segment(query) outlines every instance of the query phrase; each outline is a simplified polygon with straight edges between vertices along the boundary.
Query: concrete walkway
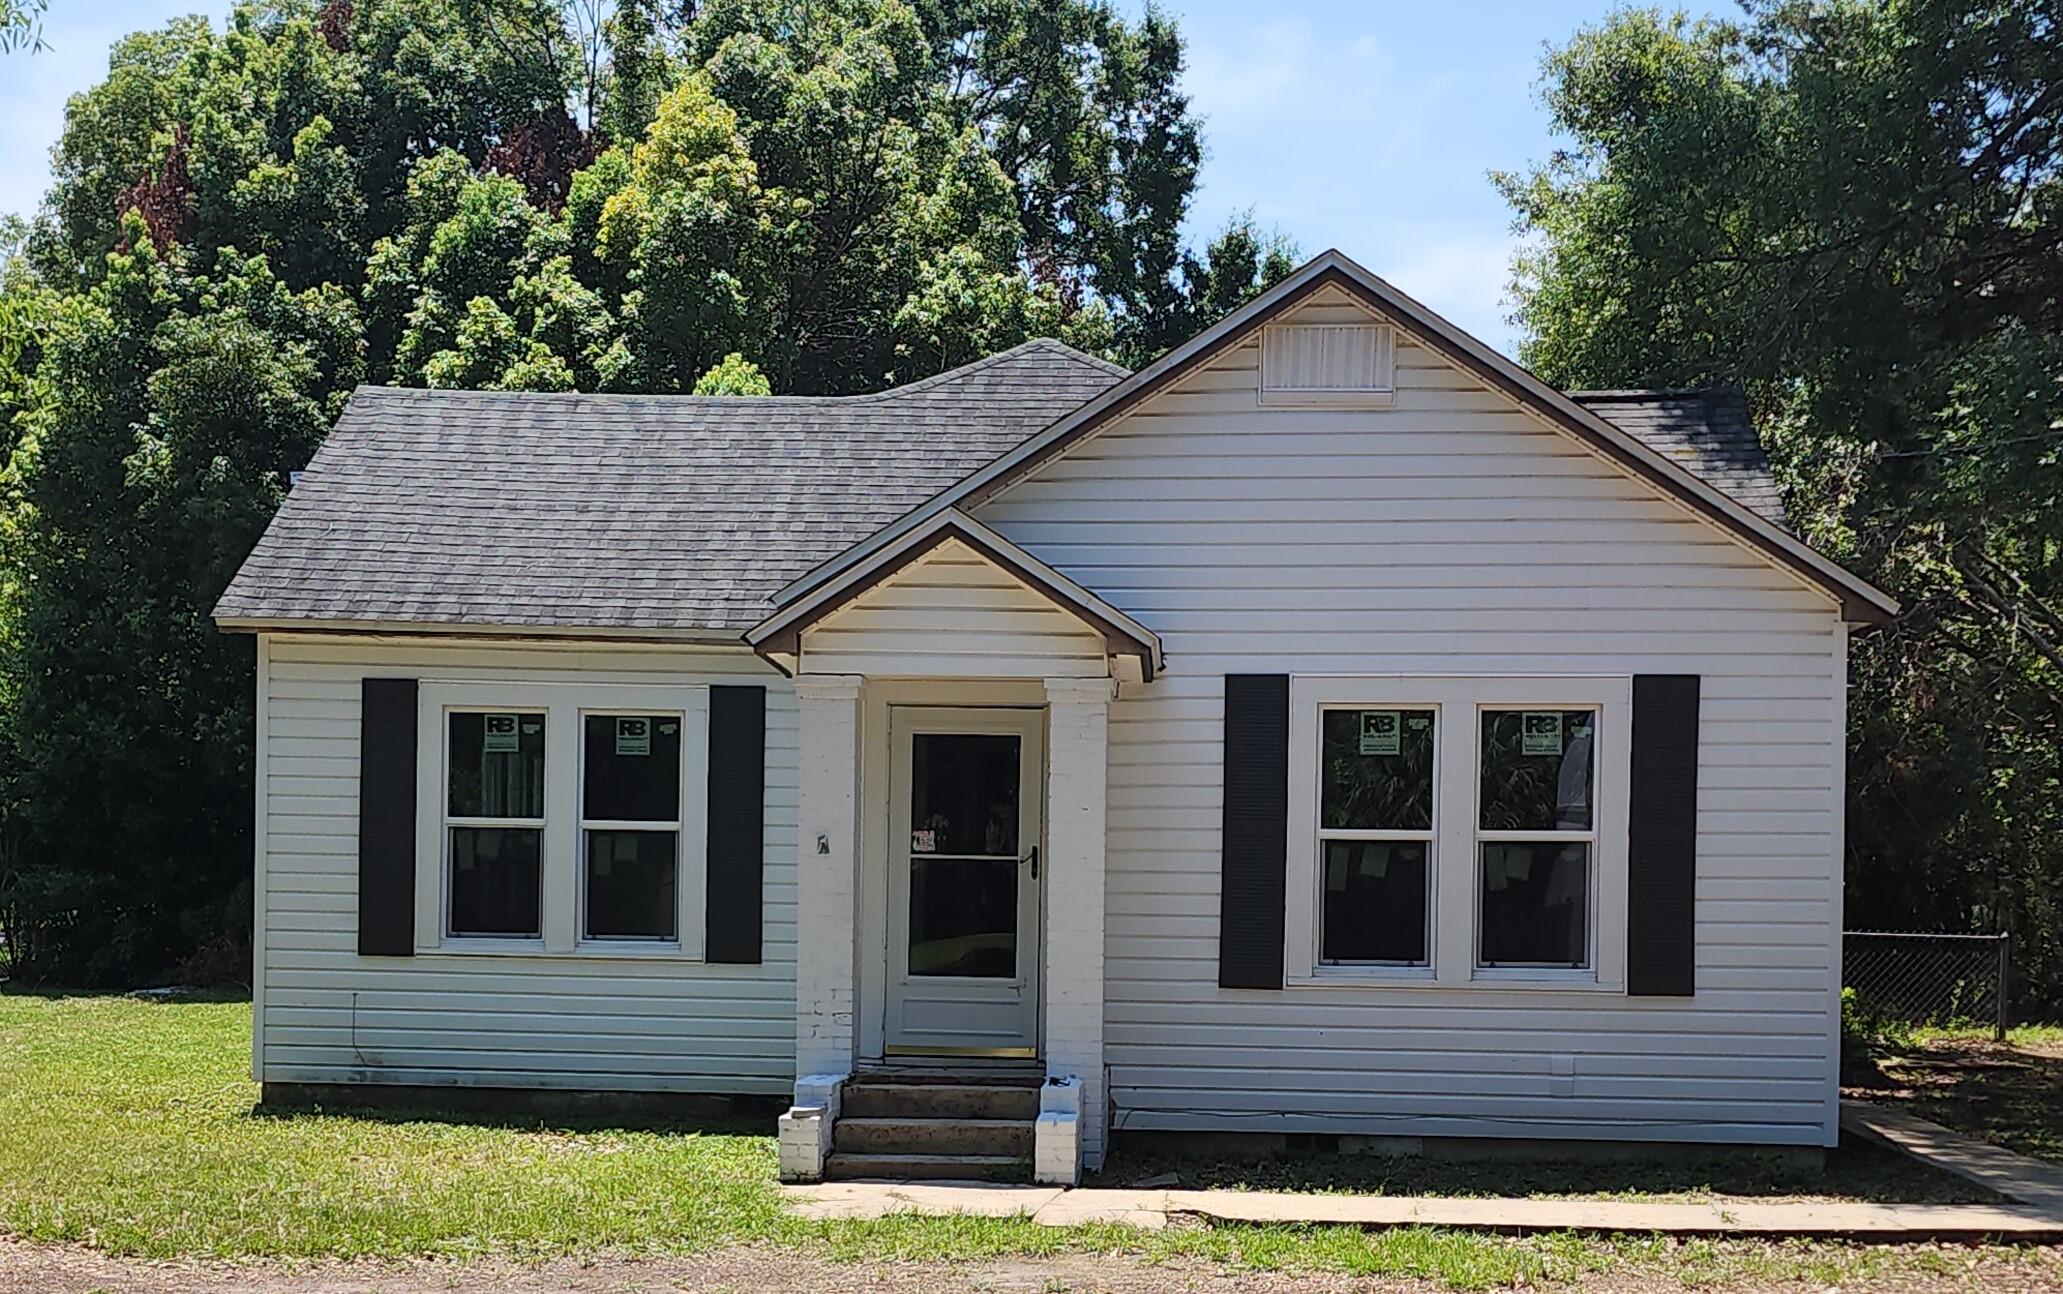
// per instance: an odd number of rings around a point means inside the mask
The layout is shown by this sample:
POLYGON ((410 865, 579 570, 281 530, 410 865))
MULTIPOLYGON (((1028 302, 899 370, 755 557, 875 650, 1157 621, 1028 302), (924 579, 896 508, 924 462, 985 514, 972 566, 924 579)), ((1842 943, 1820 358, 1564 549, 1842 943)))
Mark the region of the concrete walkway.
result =
POLYGON ((1885 1106, 1843 1101, 1842 1127, 1985 1187, 2009 1202, 2001 1205, 1770 1201, 1732 1197, 1704 1202, 1658 1202, 1619 1200, 1417 1197, 1155 1189, 1084 1189, 968 1183, 840 1182, 782 1188, 799 1214, 816 1218, 873 1218, 906 1211, 931 1215, 1027 1216, 1035 1223, 1054 1226, 1111 1223, 1153 1229, 1180 1217, 1218 1223, 1358 1226, 1371 1229, 1428 1226, 1503 1233, 1552 1231, 1758 1237, 1835 1237, 1884 1242, 1995 1237, 2020 1241, 2063 1242, 2063 1167, 2028 1158, 1885 1106))
POLYGON ((1179 1217, 1219 1223, 1342 1225, 1376 1229, 1406 1226, 1431 1226, 1504 1233, 1572 1230, 1581 1232, 1764 1237, 1846 1237, 1879 1241, 2000 1237, 2023 1241, 2063 1241, 2063 1211, 2012 1205, 1913 1205, 1834 1202, 1765 1202, 1731 1198, 1712 1202, 1667 1202, 1359 1196, 1263 1192, 1061 1188, 967 1183, 838 1182, 782 1188, 796 1212, 811 1218, 874 1218, 904 1211, 931 1215, 1028 1216, 1033 1222, 1056 1227, 1105 1222, 1156 1229, 1179 1217))
POLYGON ((1846 1099, 1841 1103, 1841 1123, 1843 1130, 1890 1147, 1935 1168, 1949 1172, 1991 1190, 2002 1198, 2063 1216, 2063 1167, 2013 1152, 1886 1105, 1846 1099))

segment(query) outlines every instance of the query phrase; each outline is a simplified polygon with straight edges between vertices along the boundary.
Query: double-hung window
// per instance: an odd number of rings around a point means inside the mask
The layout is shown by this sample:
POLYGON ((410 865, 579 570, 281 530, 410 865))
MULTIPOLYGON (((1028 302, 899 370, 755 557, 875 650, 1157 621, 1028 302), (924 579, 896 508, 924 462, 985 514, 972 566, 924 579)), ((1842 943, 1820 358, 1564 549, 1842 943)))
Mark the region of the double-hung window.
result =
POLYGON ((1318 837, 1321 901, 1320 961, 1326 965, 1378 965, 1420 967, 1430 965, 1430 864, 1436 824, 1436 710, 1420 707, 1391 708, 1323 708, 1320 713, 1320 815, 1318 837))
POLYGON ((1594 709, 1484 709, 1479 712, 1480 745, 1477 841, 1478 895, 1478 966, 1578 970, 1590 967, 1593 855, 1597 837, 1594 798, 1598 712, 1594 709))
POLYGON ((682 715, 591 713, 584 715, 582 812, 583 886, 583 939, 671 941, 678 939, 678 853, 680 832, 682 715))
POLYGON ((1624 984, 1631 677, 1369 676, 1308 675, 1291 678, 1285 974, 1299 985, 1484 986, 1618 991, 1624 984))
POLYGON ((449 866, 446 934, 455 937, 494 937, 530 939, 541 938, 540 870, 545 828, 546 714, 527 710, 488 711, 454 710, 448 714, 448 783, 445 824, 449 866))
POLYGON ((420 689, 418 817, 417 949, 481 954, 700 957, 704 947, 708 690, 704 685, 639 685, 425 680, 420 689))

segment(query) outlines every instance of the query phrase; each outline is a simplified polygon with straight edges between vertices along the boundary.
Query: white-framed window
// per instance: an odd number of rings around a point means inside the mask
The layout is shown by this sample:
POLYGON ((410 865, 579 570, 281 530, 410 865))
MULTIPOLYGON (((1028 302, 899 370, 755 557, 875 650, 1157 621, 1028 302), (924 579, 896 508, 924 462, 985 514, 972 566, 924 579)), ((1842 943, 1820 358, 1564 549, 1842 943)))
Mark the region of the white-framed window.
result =
POLYGON ((419 741, 417 947, 420 952, 671 957, 693 959, 702 956, 705 883, 708 689, 702 685, 665 686, 425 680, 419 686, 419 741))
POLYGON ((1377 707, 1320 706, 1319 716, 1320 764, 1317 832, 1320 878, 1318 962, 1326 966, 1428 967, 1431 963, 1431 863, 1438 819, 1438 708, 1424 705, 1377 707))
POLYGON ((679 940, 678 882, 681 808, 683 799, 681 747, 683 712, 585 712, 582 717, 581 938, 584 942, 620 940, 673 943, 679 940))
POLYGON ((1592 963, 1592 869, 1597 836, 1594 798, 1596 747, 1601 721, 1600 708, 1483 708, 1477 711, 1479 789, 1476 828, 1477 896, 1476 967, 1585 971, 1592 963))
POLYGON ((1286 974, 1292 984, 1623 990, 1631 680, 1629 676, 1421 677, 1298 675, 1291 680, 1286 974))
POLYGON ((443 713, 445 788, 442 831, 445 865, 443 934, 454 939, 492 938, 528 940, 542 939, 541 864, 546 826, 546 713, 540 710, 451 707, 443 713))

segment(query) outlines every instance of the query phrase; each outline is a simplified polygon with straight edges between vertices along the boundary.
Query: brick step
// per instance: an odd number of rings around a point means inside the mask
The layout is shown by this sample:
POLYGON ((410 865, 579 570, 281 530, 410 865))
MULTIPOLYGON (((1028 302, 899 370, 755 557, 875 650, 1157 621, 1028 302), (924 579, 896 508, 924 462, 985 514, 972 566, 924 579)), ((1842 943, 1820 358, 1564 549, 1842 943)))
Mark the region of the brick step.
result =
POLYGON ((847 1180, 866 1179, 901 1180, 1028 1182, 1031 1178, 1031 1160, 1025 1157, 1001 1155, 902 1154, 878 1153, 860 1154, 839 1152, 831 1155, 825 1162, 824 1175, 827 1180, 847 1180))
POLYGON ((844 1116, 834 1126, 834 1150, 859 1154, 924 1154, 933 1155, 1027 1157, 1032 1154, 1034 1127, 1031 1121, 934 1117, 906 1118, 876 1118, 844 1116))
POLYGON ((846 1084, 841 1093, 841 1114, 853 1118, 922 1119, 929 1118, 1034 1120, 1038 1116, 1039 1094, 1036 1088, 1016 1085, 974 1084, 920 1084, 859 1081, 846 1084))

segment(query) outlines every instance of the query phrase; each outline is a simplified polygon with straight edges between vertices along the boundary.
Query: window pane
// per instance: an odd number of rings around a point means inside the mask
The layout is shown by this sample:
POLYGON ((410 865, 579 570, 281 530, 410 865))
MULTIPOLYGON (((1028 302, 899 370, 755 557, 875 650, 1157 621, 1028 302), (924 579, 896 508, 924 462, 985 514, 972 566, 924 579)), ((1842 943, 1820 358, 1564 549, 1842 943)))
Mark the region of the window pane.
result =
POLYGON ((911 975, 1007 978, 1015 976, 1017 964, 1018 864, 1013 860, 980 860, 928 858, 913 856, 910 871, 909 966, 911 975))
POLYGON ((535 938, 540 936, 539 863, 542 832, 536 829, 454 827, 451 831, 451 933, 458 935, 493 935, 535 938))
POLYGON ((677 832, 591 831, 587 833, 586 938, 624 938, 677 940, 677 832))
POLYGON ((513 712, 495 713, 453 712, 450 716, 449 816, 542 819, 544 799, 544 714, 513 712))
POLYGON ((1322 710, 1322 827, 1339 829, 1428 830, 1432 824, 1434 749, 1433 712, 1425 710, 1322 710))
POLYGON ((1482 713, 1482 830, 1531 831, 1591 829, 1595 712, 1586 710, 1502 710, 1482 713))
POLYGON ((1590 846, 1542 841, 1514 843, 1486 843, 1481 846, 1481 960, 1484 965, 1587 967, 1587 924, 1590 846))
POLYGON ((1323 841, 1324 895, 1322 960, 1329 962, 1379 962, 1427 965, 1427 877, 1426 844, 1419 842, 1349 841, 1323 841))
POLYGON ((1018 856, 1020 737, 1004 734, 919 734, 912 737, 911 853, 916 854, 1018 856))
POLYGON ((583 789, 583 817, 588 820, 673 822, 679 819, 680 797, 681 719, 676 715, 590 715, 585 716, 585 777, 583 789))

